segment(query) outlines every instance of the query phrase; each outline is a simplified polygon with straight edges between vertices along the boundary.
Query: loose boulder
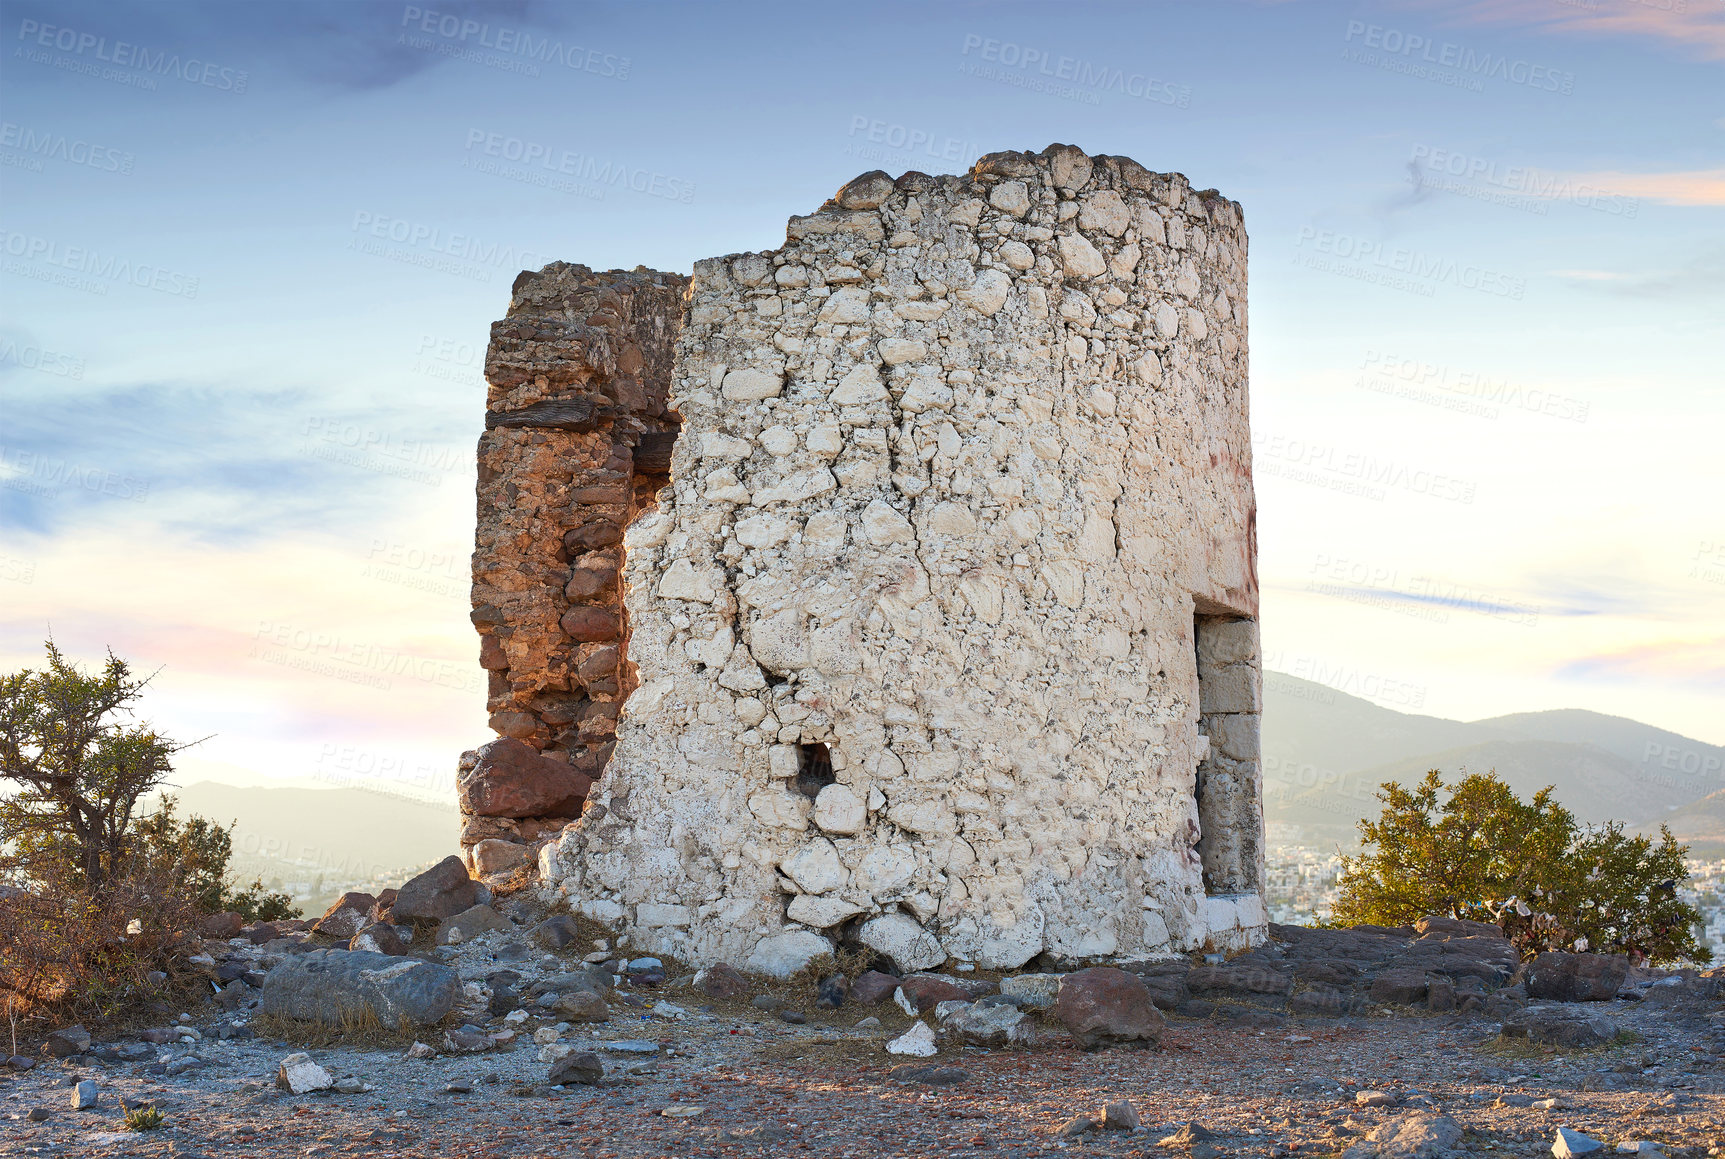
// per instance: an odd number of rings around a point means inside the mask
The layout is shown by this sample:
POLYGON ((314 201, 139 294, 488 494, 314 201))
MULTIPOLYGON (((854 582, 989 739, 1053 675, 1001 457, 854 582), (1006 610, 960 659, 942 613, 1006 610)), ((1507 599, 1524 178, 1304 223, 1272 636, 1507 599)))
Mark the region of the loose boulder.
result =
POLYGON ((462 812, 472 815, 516 818, 547 816, 578 817, 593 780, 565 762, 546 757, 522 740, 504 737, 480 747, 475 765, 457 776, 457 791, 462 812))
POLYGON ((1166 1027, 1166 1021, 1154 1005, 1149 991, 1141 979, 1120 969, 1109 967, 1095 967, 1062 976, 1054 1007, 1054 1015, 1083 1048, 1092 1049, 1119 1044, 1158 1041, 1166 1027))
POLYGON ((269 972, 263 986, 262 1013, 326 1025, 372 1016, 385 1027, 435 1024, 451 1011, 463 991, 455 970, 441 964, 362 951, 319 950, 289 957, 269 972))
POLYGON ((369 915, 377 900, 374 896, 368 893, 350 891, 342 894, 312 927, 312 933, 346 941, 350 939, 369 923, 369 915))
POLYGON ((1525 980, 1528 996, 1534 999, 1568 1002, 1605 1001, 1613 999, 1629 974, 1628 956, 1584 953, 1547 952, 1539 955, 1525 967, 1525 980))
POLYGON ((708 997, 724 1001, 740 1001, 750 996, 751 988, 745 976, 731 965, 721 963, 703 969, 696 974, 693 983, 695 989, 708 997))
POLYGON ((511 931, 514 927, 508 920, 488 905, 476 905, 447 919, 439 926, 435 940, 438 945, 462 944, 484 933, 511 931))
POLYGON ((441 922, 473 907, 479 900, 479 883, 471 879, 465 866, 458 856, 450 855, 436 865, 413 878, 400 888, 390 908, 391 920, 398 922, 441 922))
POLYGON ((205 916, 199 924, 200 936, 207 939, 224 940, 238 936, 244 926, 244 917, 236 912, 228 911, 205 916))
POLYGON ((553 1063, 548 1076, 548 1082, 552 1085, 592 1085, 598 1083, 604 1072, 603 1064, 598 1055, 592 1052, 576 1052, 564 1056, 553 1063))
POLYGON ((54 1032, 47 1036, 43 1048, 48 1055, 55 1058, 65 1058, 84 1053, 90 1049, 92 1040, 87 1030, 80 1023, 54 1032))
POLYGON ((328 1071, 303 1052, 284 1057, 279 1065, 276 1082, 277 1087, 296 1095, 314 1091, 331 1089, 335 1082, 328 1071))
POLYGON ((1529 1006, 1505 1019, 1501 1035, 1507 1039, 1524 1039, 1535 1044, 1574 1048, 1585 1048, 1604 1045, 1613 1041, 1619 1031, 1616 1023, 1608 1017, 1587 1010, 1556 1006, 1529 1006))

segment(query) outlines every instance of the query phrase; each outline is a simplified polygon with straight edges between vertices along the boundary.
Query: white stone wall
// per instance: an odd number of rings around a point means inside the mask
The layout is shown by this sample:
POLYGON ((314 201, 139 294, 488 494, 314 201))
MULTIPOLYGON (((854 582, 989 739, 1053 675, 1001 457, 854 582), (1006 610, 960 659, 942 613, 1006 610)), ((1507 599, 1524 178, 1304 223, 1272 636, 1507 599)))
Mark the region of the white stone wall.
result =
POLYGON ((793 969, 842 929, 914 969, 954 960, 1014 968, 1044 950, 1066 958, 1135 957, 1199 947, 1209 935, 1194 789, 1200 742, 1193 614, 1257 617, 1247 400, 1246 238, 1237 204, 1129 162, 1055 145, 1042 154, 994 154, 964 177, 864 175, 812 216, 793 218, 782 250, 701 261, 694 270, 671 394, 684 424, 660 508, 627 530, 624 579, 638 689, 625 704, 614 754, 583 821, 541 856, 545 879, 576 908, 631 930, 632 946, 774 972, 793 969), (797 788, 798 745, 828 745, 836 781, 812 800, 797 788))

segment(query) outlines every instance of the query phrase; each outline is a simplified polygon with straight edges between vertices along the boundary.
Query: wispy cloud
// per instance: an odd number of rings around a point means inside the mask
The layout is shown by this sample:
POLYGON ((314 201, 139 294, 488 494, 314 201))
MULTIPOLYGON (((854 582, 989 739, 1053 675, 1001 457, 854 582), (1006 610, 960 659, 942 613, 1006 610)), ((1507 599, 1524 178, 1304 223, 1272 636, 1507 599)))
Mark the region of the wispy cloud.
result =
POLYGON ((1426 0, 1411 0, 1412 5, 1423 10, 1440 10, 1442 22, 1454 26, 1494 26, 1612 38, 1636 36, 1666 41, 1706 60, 1725 60, 1725 6, 1714 0, 1662 6, 1637 0, 1578 0, 1571 4, 1553 0, 1426 0))
POLYGON ((1714 297, 1725 291, 1725 242, 1703 247, 1680 264, 1662 269, 1647 269, 1636 271, 1575 268, 1551 271, 1553 275, 1576 284, 1601 289, 1609 293, 1633 297, 1665 299, 1677 298, 1688 300, 1701 296, 1714 297))
POLYGON ((1725 688, 1725 636, 1708 639, 1661 641, 1580 657, 1559 666, 1554 673, 1557 678, 1591 682, 1623 683, 1628 682, 1691 686, 1697 689, 1725 688))
POLYGON ((1575 186, 1587 186, 1623 196, 1631 196, 1675 206, 1725 207, 1725 168, 1657 173, 1632 173, 1614 170, 1562 175, 1575 186))
POLYGON ((14 375, 0 398, 8 417, 0 441, 0 527, 55 534, 123 510, 130 518, 211 542, 246 541, 302 530, 365 525, 384 510, 425 503, 429 495, 461 491, 473 463, 469 436, 431 410, 408 413, 322 401, 310 390, 271 391, 154 385, 41 394, 14 375))

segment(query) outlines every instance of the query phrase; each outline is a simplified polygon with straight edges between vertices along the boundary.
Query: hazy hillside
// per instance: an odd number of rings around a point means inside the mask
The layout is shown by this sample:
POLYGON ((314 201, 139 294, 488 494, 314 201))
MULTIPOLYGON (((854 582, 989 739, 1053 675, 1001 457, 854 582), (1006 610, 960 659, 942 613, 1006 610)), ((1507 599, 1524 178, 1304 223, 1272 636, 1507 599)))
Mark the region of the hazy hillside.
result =
POLYGON ((1461 722, 1395 711, 1309 681, 1281 673, 1266 673, 1263 737, 1267 821, 1301 826, 1303 840, 1350 840, 1359 819, 1379 812, 1375 786, 1386 780, 1410 781, 1437 767, 1451 779, 1463 772, 1496 772, 1521 794, 1527 795, 1550 783, 1560 801, 1585 822, 1620 820, 1655 824, 1724 785, 1725 750, 1632 720, 1579 709, 1516 714, 1474 722, 1461 722))
POLYGON ((426 865, 458 850, 459 818, 453 802, 439 806, 361 789, 245 788, 213 782, 200 782, 175 790, 181 815, 200 814, 225 825, 233 821, 234 871, 248 878, 259 873, 268 881, 277 881, 310 908, 333 899, 345 888, 359 888, 382 878, 385 884, 399 884, 400 870, 426 865))

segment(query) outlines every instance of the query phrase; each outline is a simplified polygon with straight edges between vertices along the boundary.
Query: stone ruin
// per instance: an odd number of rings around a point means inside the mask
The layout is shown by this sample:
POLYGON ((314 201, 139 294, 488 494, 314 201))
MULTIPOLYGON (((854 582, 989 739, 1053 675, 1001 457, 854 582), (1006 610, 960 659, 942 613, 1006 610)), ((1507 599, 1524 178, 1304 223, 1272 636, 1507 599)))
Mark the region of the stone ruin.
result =
POLYGON ((463 849, 481 876, 536 868, 547 896, 627 934, 632 948, 781 975, 840 947, 866 946, 904 969, 1148 958, 1200 949, 1236 951, 1264 940, 1256 547, 1247 396, 1246 237, 1238 204, 1128 160, 1062 147, 984 156, 966 176, 862 174, 811 215, 791 218, 783 248, 697 261, 692 276, 554 264, 516 279, 507 317, 492 327, 472 597, 496 740, 462 759, 463 849))

